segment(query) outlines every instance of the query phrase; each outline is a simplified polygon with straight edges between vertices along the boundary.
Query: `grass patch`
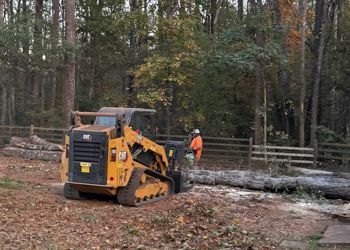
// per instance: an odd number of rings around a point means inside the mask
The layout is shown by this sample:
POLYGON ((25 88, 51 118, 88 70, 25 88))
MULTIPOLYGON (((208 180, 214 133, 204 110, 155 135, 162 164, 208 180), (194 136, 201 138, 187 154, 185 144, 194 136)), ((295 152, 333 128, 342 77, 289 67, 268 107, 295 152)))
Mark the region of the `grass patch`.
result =
POLYGON ((127 234, 133 236, 139 236, 140 234, 139 230, 136 228, 131 224, 125 224, 121 226, 122 231, 123 231, 127 234))
POLYGON ((160 216, 155 216, 151 218, 151 223, 159 226, 169 226, 171 222, 170 218, 168 216, 164 215, 158 215, 160 216))
POLYGON ((219 215, 220 211, 217 207, 205 208, 201 208, 197 207, 197 213, 201 215, 201 216, 213 218, 213 217, 217 217, 219 215))
POLYGON ((298 186, 296 190, 293 194, 296 198, 307 200, 316 201, 325 201, 325 199, 321 191, 313 191, 307 190, 301 186, 298 186))
POLYGON ((94 215, 90 214, 85 214, 87 215, 83 215, 82 218, 85 222, 92 222, 90 223, 96 222, 96 217, 94 215))
POLYGON ((23 182, 8 178, 4 178, 0 179, 0 187, 8 189, 21 189, 23 186, 23 182))
POLYGON ((311 235, 307 237, 309 245, 309 249, 312 250, 318 250, 320 247, 319 241, 322 237, 322 235, 318 234, 314 234, 316 235, 311 235))

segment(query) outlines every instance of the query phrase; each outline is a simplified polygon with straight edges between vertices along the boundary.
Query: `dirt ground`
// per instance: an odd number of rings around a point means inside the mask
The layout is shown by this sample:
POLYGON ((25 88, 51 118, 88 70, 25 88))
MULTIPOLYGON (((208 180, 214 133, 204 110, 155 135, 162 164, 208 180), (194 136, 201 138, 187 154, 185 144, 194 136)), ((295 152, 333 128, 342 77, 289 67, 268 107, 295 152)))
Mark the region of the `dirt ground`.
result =
MULTIPOLYGON (((112 201, 96 200, 73 201, 63 198, 62 185, 59 179, 59 164, 39 161, 32 161, 6 157, 0 154, 0 249, 281 249, 279 245, 283 239, 306 240, 312 248, 331 220, 329 213, 304 204, 313 204, 317 205, 318 201, 299 201, 283 195, 269 194, 219 186, 215 187, 197 186, 190 192, 176 195, 164 200, 138 208, 120 206, 112 201)), ((331 201, 335 207, 341 201, 331 201)))

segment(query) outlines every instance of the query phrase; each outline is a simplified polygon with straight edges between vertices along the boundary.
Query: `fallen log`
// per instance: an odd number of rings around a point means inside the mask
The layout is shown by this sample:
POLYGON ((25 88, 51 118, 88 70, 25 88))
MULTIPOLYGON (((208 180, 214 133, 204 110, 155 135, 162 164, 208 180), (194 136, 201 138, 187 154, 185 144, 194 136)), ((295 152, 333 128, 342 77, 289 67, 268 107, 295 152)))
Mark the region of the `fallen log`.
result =
POLYGON ((5 156, 13 156, 31 160, 39 160, 50 161, 59 162, 61 158, 62 153, 61 151, 57 151, 37 150, 33 150, 15 147, 10 146, 3 149, 2 151, 5 156))
POLYGON ((350 178, 325 175, 305 176, 286 176, 272 177, 267 174, 255 172, 235 170, 221 171, 197 170, 191 170, 190 169, 188 179, 196 183, 211 185, 225 185, 263 191, 271 191, 275 192, 282 191, 292 192, 298 188, 301 188, 307 192, 317 192, 328 198, 338 198, 348 200, 350 200, 350 178))
POLYGON ((53 143, 47 141, 41 138, 36 135, 34 135, 30 137, 30 140, 32 144, 39 145, 43 147, 43 150, 54 151, 63 151, 63 147, 60 145, 53 143))
POLYGON ((14 147, 26 149, 33 150, 43 150, 43 146, 42 145, 32 144, 29 138, 11 137, 10 141, 9 146, 14 147))
POLYGON ((60 145, 53 143, 47 141, 35 135, 32 136, 28 138, 16 137, 11 137, 9 145, 11 147, 15 147, 32 150, 37 150, 56 151, 63 151, 63 147, 60 145))
POLYGON ((289 166, 291 167, 288 167, 288 171, 295 172, 301 174, 305 176, 320 176, 318 175, 334 176, 338 177, 349 178, 350 180, 350 173, 340 172, 335 172, 320 170, 310 169, 298 167, 289 166))

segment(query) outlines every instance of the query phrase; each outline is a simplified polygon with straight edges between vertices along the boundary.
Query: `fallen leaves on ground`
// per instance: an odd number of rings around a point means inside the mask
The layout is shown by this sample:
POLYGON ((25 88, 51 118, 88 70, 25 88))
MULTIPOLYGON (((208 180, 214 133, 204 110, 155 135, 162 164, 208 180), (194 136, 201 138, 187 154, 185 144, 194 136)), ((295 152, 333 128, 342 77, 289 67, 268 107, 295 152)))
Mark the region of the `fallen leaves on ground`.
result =
POLYGON ((289 212, 276 210, 276 204, 286 201, 265 199, 259 202, 253 199, 235 201, 229 198, 225 193, 215 192, 205 192, 201 189, 195 189, 188 193, 179 194, 162 201, 146 205, 140 208, 124 207, 107 200, 93 200, 75 201, 65 199, 62 194, 62 187, 59 183, 59 165, 47 162, 31 161, 0 156, 0 248, 31 249, 79 249, 83 248, 92 249, 272 249, 277 248, 281 239, 319 232, 326 222, 322 221, 315 221, 306 215, 297 217, 289 212))

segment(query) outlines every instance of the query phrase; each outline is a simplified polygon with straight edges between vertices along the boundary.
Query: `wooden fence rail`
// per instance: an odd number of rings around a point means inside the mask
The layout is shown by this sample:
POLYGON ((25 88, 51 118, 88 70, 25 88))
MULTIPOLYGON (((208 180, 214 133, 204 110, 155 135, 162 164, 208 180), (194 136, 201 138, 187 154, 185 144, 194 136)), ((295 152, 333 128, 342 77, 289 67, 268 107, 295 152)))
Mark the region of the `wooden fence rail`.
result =
MULTIPOLYGON (((205 146, 203 150, 203 159, 212 159, 214 158, 219 159, 234 160, 238 160, 243 163, 249 164, 249 158, 250 146, 249 142, 253 139, 239 138, 235 138, 209 137, 203 136, 203 142, 205 146)), ((157 143, 162 144, 160 145, 165 145, 167 139, 185 140, 189 141, 188 135, 179 135, 157 134, 157 143)))
MULTIPOLYGON (((203 136, 204 147, 203 154, 203 159, 220 159, 234 162, 250 166, 253 161, 278 162, 292 164, 314 165, 318 162, 329 164, 335 164, 349 167, 350 157, 350 144, 328 143, 317 143, 315 148, 297 147, 289 147, 268 145, 268 146, 253 145, 253 138, 211 137, 203 136)), ((11 136, 27 137, 35 134, 49 141, 56 143, 63 144, 64 136, 67 131, 66 129, 52 128, 46 128, 31 126, 27 127, 23 126, 0 126, 0 146, 8 142, 11 136)), ((157 143, 164 145, 168 139, 189 141, 188 135, 180 135, 158 134, 156 138, 157 143)))
POLYGON ((263 146, 253 145, 252 159, 254 160, 272 162, 286 162, 292 164, 296 163, 299 164, 315 164, 314 159, 314 148, 293 147, 271 146, 263 146))
POLYGON ((317 158, 324 162, 328 163, 335 162, 339 165, 345 166, 349 166, 350 158, 350 144, 329 143, 319 143, 318 145, 317 154, 317 158))

